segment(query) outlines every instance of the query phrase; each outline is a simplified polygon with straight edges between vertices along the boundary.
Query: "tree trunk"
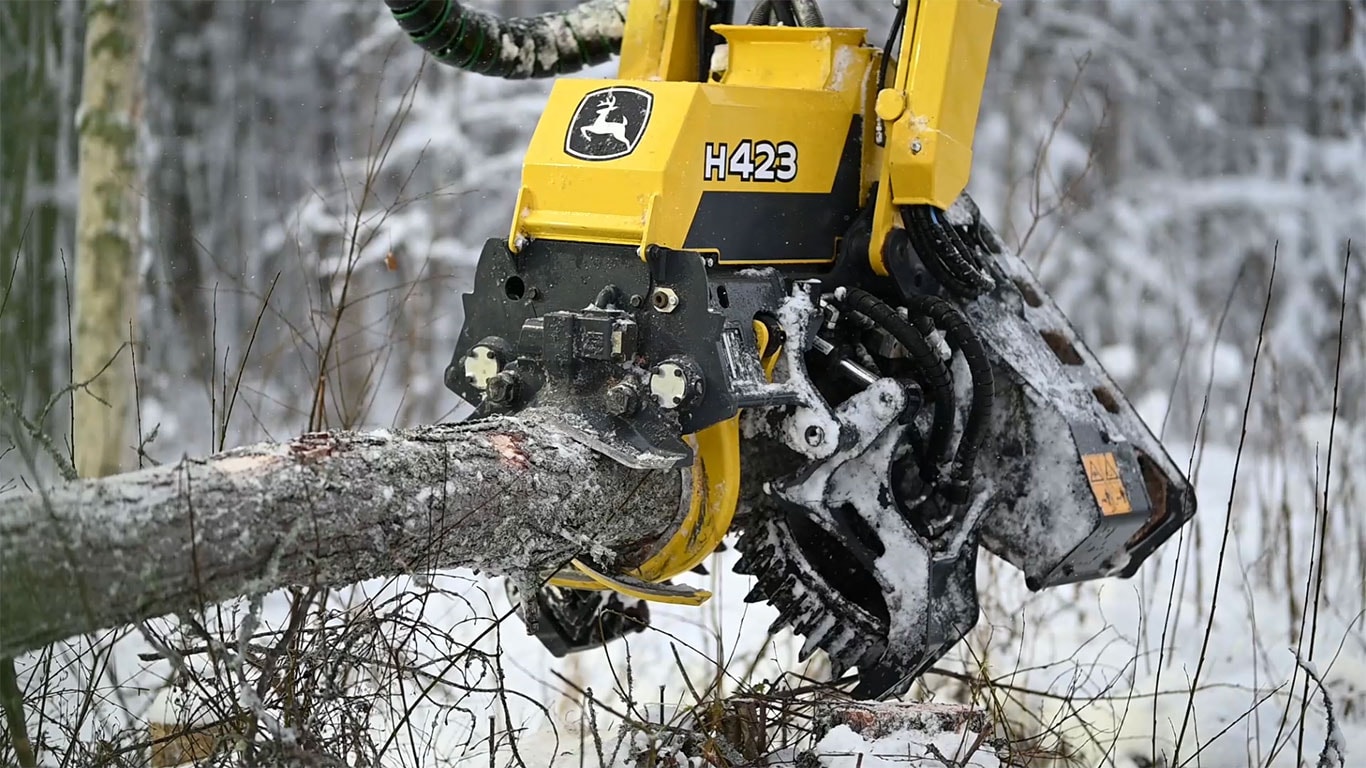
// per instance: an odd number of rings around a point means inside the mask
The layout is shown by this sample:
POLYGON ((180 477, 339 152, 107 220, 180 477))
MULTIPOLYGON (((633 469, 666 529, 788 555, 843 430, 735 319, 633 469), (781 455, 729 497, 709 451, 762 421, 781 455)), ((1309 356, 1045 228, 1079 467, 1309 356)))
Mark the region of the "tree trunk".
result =
POLYGON ((467 567, 499 573, 540 573, 587 552, 601 566, 630 567, 644 561, 680 521, 684 498, 679 471, 634 471, 604 457, 532 415, 398 431, 313 433, 283 444, 264 443, 218 454, 0 501, 0 656, 13 656, 74 635, 293 585, 343 585, 366 579, 445 568, 467 567))
MULTIPOLYGON (((69 125, 75 105, 68 86, 77 83, 79 66, 78 39, 69 28, 71 19, 63 2, 0 2, 0 113, 3 117, 0 139, 0 279, 0 387, 22 408, 40 408, 67 377, 62 293, 64 275, 61 254, 73 253, 74 210, 56 190, 68 189, 75 146, 69 125)), ((13 478, 0 467, 0 487, 13 478)))
POLYGON ((135 153, 141 106, 141 56, 146 10, 143 0, 102 0, 87 4, 84 72, 79 124, 79 160, 80 198, 77 227, 76 314, 73 381, 89 382, 88 389, 75 394, 75 465, 80 476, 97 477, 120 471, 129 452, 127 436, 133 395, 131 356, 119 350, 129 338, 135 307, 136 266, 141 185, 137 179, 135 153))

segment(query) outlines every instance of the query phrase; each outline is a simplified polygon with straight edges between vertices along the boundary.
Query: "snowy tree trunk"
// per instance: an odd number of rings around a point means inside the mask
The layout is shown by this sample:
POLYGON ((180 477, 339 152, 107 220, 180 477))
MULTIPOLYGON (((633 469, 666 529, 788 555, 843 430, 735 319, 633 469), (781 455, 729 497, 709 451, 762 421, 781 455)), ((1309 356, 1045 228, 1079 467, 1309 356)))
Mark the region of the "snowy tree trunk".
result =
POLYGON ((143 0, 103 0, 87 4, 84 76, 79 122, 79 163, 80 191, 76 277, 76 322, 73 381, 90 382, 87 390, 75 394, 76 469, 83 476, 100 476, 119 471, 128 445, 127 434, 133 395, 131 358, 119 348, 129 337, 135 306, 137 238, 141 185, 137 179, 135 156, 137 129, 141 108, 141 57, 146 8, 143 0))
POLYGON ((683 489, 679 471, 634 471, 605 458, 532 415, 390 432, 313 433, 283 444, 263 443, 203 458, 0 500, 0 655, 16 655, 74 635, 293 585, 342 585, 366 579, 443 568, 468 567, 500 573, 540 572, 587 552, 600 564, 628 567, 644 560, 679 521, 683 489))

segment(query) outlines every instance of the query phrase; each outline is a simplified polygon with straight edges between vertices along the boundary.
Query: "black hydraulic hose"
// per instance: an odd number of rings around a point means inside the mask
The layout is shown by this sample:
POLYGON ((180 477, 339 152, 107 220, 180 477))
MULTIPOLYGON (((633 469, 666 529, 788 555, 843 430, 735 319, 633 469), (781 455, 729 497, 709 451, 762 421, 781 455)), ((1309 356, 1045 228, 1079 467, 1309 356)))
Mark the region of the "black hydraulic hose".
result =
POLYGON ((816 27, 825 27, 825 22, 816 0, 761 0, 751 11, 747 19, 747 24, 760 26, 769 25, 776 15, 778 21, 787 26, 816 27))
POLYGON ((867 291, 853 287, 844 288, 844 299, 848 308, 862 314, 886 330, 906 348, 913 366, 922 376, 921 384, 930 395, 934 403, 933 419, 925 462, 921 464, 921 476, 928 484, 938 482, 938 464, 947 457, 955 411, 952 384, 948 369, 933 349, 924 335, 910 322, 903 318, 890 306, 867 291))
POLYGON ((412 40, 443 64, 482 74, 511 79, 540 78, 569 73, 606 61, 620 49, 628 0, 587 0, 570 9, 526 17, 502 18, 490 13, 464 7, 458 0, 385 0, 394 17, 412 40))
POLYGON ((606 309, 616 303, 620 296, 620 291, 618 287, 609 283, 601 289, 594 299, 593 306, 599 309, 606 309))
POLYGON ((773 8, 773 0, 760 0, 754 7, 747 18, 747 24, 754 26, 762 26, 767 25, 773 8))
POLYGON ((961 311, 945 300, 934 296, 913 296, 908 301, 910 311, 929 317, 944 334, 946 342, 962 354, 972 379, 972 397, 968 416, 956 451, 950 479, 953 487, 954 503, 966 502, 976 456, 987 435, 994 403, 994 377, 985 348, 961 311))
MULTIPOLYGON (((890 64, 893 54, 893 48, 903 28, 909 3, 903 0, 898 5, 883 51, 879 67, 877 86, 879 93, 886 88, 886 82, 890 64)), ((875 124, 875 133, 874 138, 876 145, 880 147, 886 145, 886 135, 887 129, 886 122, 879 117, 875 124)))
POLYGON ((886 80, 893 53, 892 49, 902 30, 906 16, 909 3, 903 1, 898 6, 883 51, 879 67, 878 82, 878 92, 886 88, 886 80))
POLYGON ((817 0, 794 0, 794 8, 799 24, 804 27, 825 27, 825 22, 817 0))
POLYGON ((792 0, 772 0, 771 5, 774 15, 780 23, 787 26, 794 27, 799 25, 799 21, 792 4, 792 0))
POLYGON ((941 213, 930 205, 910 205, 902 208, 903 221, 917 253, 934 278, 951 292, 965 298, 973 298, 993 288, 994 284, 976 263, 976 259, 971 249, 952 228, 942 221, 941 213))

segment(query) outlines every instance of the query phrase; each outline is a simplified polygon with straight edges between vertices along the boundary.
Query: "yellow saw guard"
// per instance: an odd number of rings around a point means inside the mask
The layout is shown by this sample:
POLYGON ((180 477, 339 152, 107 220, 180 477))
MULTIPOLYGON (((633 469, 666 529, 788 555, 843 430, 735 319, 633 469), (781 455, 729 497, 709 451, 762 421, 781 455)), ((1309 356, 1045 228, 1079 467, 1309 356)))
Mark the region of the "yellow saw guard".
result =
MULTIPOLYGON (((577 559, 571 561, 572 568, 559 571, 548 582, 555 586, 576 589, 609 589, 636 599, 676 604, 700 605, 712 596, 709 591, 678 585, 666 585, 660 583, 694 568, 715 551, 729 530, 737 504, 740 479, 739 439, 739 412, 734 416, 686 438, 696 453, 692 474, 693 482, 688 512, 679 529, 663 547, 643 564, 619 577, 606 575, 577 559)), ((753 321, 760 354, 768 348, 769 332, 763 322, 753 321)), ((781 348, 761 360, 766 374, 771 379, 781 348)))

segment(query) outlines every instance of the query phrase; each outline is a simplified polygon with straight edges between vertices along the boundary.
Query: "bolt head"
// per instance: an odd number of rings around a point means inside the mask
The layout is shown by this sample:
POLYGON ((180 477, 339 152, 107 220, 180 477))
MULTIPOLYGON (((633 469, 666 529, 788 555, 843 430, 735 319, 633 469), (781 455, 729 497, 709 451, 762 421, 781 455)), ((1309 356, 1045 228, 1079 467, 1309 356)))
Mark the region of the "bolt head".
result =
POLYGON ((633 387, 625 384, 618 384, 607 391, 606 396, 606 404, 609 411, 615 415, 624 417, 632 415, 639 407, 639 399, 633 387))
POLYGON ((650 300, 653 307, 658 311, 662 313, 672 313, 679 305, 680 301, 676 292, 669 288, 661 287, 655 289, 650 296, 650 300))
POLYGON ((509 405, 516 401, 520 382, 514 373, 507 371, 498 374, 490 378, 487 383, 487 399, 492 403, 498 405, 509 405))

